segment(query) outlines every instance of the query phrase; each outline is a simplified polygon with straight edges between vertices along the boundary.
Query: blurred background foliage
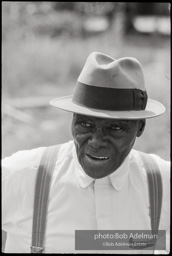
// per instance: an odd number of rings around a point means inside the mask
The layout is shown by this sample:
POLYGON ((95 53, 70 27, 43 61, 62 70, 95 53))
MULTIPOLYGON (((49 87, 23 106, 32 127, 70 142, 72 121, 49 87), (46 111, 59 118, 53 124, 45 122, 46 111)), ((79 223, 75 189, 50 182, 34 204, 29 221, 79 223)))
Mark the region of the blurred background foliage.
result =
POLYGON ((52 2, 46 1, 22 2, 2 1, 2 8, 2 157, 8 156, 17 151, 42 146, 46 146, 65 142, 72 139, 70 128, 72 114, 58 110, 48 104, 49 100, 55 97, 72 94, 77 79, 88 55, 93 51, 99 51, 117 58, 127 56, 136 57, 143 65, 147 90, 150 97, 163 103, 167 109, 165 114, 159 117, 147 120, 147 126, 143 136, 136 141, 135 148, 150 153, 158 154, 166 160, 170 159, 170 3, 148 3, 88 2, 52 2))

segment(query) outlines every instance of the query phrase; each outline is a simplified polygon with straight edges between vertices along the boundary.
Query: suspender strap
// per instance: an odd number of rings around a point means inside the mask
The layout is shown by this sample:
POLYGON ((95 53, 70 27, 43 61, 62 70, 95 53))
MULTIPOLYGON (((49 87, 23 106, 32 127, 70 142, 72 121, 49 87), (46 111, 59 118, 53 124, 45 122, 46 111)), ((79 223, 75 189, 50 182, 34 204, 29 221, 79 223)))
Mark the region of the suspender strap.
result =
POLYGON ((34 211, 33 215, 32 234, 32 238, 31 253, 42 253, 44 249, 43 247, 44 241, 44 237, 46 226, 46 218, 48 205, 48 201, 50 188, 51 179, 54 169, 57 157, 58 149, 57 151, 57 146, 50 146, 52 147, 47 147, 43 153, 39 167, 37 175, 36 183, 35 188, 34 211))
POLYGON ((151 223, 152 233, 156 234, 158 231, 161 213, 162 201, 163 190, 162 185, 162 179, 160 171, 158 166, 154 158, 149 155, 142 152, 140 152, 140 156, 147 172, 148 188, 149 193, 150 209, 150 213, 151 223))
MULTIPOLYGON (((139 152, 140 157, 143 164, 146 170, 148 185, 149 201, 150 209, 150 213, 151 227, 152 235, 154 235, 158 234, 159 225, 161 212, 162 200, 162 192, 163 194, 162 187, 162 180, 160 171, 158 166, 154 158, 149 155, 142 152, 139 152)), ((148 242, 144 241, 145 245, 144 247, 139 245, 137 246, 130 246, 131 248, 136 249, 140 249, 144 250, 144 248, 148 248, 149 247, 153 248, 154 251, 155 249, 156 243, 156 239, 154 238, 148 242)), ((133 241, 134 243, 133 239, 130 239, 131 245, 133 241)))

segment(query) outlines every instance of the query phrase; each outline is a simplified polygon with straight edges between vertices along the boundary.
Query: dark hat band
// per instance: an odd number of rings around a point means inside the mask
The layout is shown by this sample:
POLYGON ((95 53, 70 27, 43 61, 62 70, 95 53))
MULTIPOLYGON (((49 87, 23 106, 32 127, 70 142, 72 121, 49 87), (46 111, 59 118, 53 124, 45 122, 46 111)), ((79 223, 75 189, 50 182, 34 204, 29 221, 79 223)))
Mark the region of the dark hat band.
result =
POLYGON ((72 100, 73 103, 90 108, 102 110, 117 111, 141 110, 143 110, 146 108, 147 99, 147 95, 146 91, 143 91, 139 89, 121 89, 111 88, 97 87, 88 85, 78 82, 77 83, 72 100))

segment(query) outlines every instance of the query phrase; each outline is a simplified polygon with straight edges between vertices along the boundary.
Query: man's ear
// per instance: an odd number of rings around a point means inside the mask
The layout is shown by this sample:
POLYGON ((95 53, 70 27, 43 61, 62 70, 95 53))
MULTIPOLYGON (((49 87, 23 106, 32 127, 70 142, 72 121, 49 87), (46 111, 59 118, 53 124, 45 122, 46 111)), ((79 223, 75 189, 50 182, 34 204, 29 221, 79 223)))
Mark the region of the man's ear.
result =
POLYGON ((138 121, 139 123, 138 124, 138 128, 137 137, 140 137, 142 134, 145 128, 146 122, 146 120, 144 119, 142 119, 138 121))

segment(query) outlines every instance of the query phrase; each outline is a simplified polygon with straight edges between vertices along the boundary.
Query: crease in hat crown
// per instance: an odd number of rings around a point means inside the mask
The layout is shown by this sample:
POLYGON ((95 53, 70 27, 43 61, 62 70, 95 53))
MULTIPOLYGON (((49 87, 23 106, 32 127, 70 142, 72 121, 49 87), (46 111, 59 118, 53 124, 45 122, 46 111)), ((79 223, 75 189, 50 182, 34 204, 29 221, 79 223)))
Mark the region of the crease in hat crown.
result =
POLYGON ((136 58, 130 57, 126 57, 115 59, 105 54, 98 52, 92 52, 88 57, 78 78, 75 87, 73 95, 52 99, 50 104, 60 109, 71 112, 86 115, 104 118, 123 119, 142 119, 155 117, 165 113, 165 106, 159 102, 152 99, 148 98, 145 86, 144 76, 141 64, 136 58))
POLYGON ((98 52, 94 52, 89 55, 83 68, 78 78, 78 82, 92 86, 110 88, 123 89, 127 89, 131 88, 140 89, 145 91, 145 85, 143 71, 141 65, 137 59, 131 57, 127 57, 118 59, 114 59, 107 55, 98 52))

